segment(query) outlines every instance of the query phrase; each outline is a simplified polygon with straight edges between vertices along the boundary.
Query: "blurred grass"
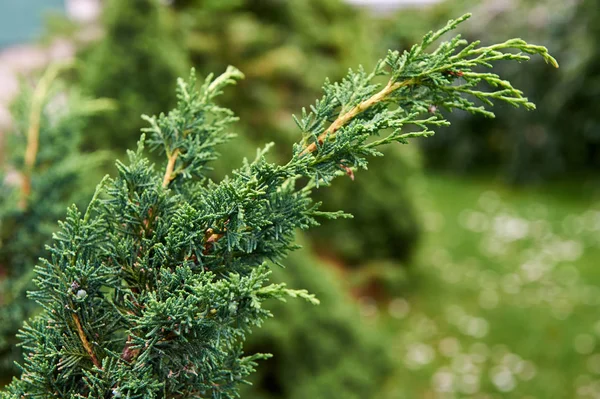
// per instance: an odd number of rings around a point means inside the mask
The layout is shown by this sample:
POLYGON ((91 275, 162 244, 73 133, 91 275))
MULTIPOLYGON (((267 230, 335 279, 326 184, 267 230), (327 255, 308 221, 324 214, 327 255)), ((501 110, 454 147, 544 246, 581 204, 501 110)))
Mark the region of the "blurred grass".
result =
POLYGON ((428 232, 412 277, 415 284, 403 298, 396 298, 380 313, 384 326, 396 335, 391 348, 400 364, 397 374, 388 384, 389 398, 516 397, 558 398, 595 397, 600 396, 600 323, 596 308, 600 303, 600 271, 597 266, 600 258, 600 197, 591 184, 579 181, 564 182, 537 188, 514 189, 480 178, 467 180, 449 176, 431 175, 426 178, 425 219, 428 232))

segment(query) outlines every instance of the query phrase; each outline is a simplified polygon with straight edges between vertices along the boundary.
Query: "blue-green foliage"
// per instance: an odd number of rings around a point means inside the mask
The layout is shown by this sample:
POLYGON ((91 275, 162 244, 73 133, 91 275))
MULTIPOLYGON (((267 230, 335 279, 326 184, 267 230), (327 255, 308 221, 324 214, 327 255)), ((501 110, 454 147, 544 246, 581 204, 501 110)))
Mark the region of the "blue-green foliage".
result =
POLYGON ((234 397, 263 354, 244 355, 241 348, 247 334, 271 315, 262 305, 267 299, 299 296, 316 303, 316 299, 304 290, 290 290, 283 284, 270 284, 265 261, 280 263, 294 246, 294 231, 316 225, 319 217, 343 217, 343 212, 323 213, 311 199, 312 190, 329 184, 337 176, 352 173, 350 168, 367 167, 367 157, 379 155, 378 146, 431 134, 430 127, 448 124, 439 112, 431 112, 430 105, 490 114, 464 96, 469 94, 489 105, 492 99, 533 108, 517 89, 493 74, 474 72, 471 68, 503 59, 527 60, 525 53, 538 53, 555 64, 544 48, 513 40, 486 48, 457 39, 442 43, 432 54, 424 51, 435 40, 467 18, 463 16, 403 54, 392 52, 370 72, 352 70, 341 83, 325 83, 323 97, 295 120, 303 133, 288 163, 279 166, 264 159, 269 146, 219 183, 207 179, 208 162, 216 157, 215 146, 230 137, 225 130, 236 117, 213 102, 225 87, 243 76, 232 66, 218 78, 208 77, 196 91, 194 79, 178 81, 178 106, 168 114, 146 119, 151 123, 135 152, 129 151, 129 164, 118 163, 118 177, 103 180, 84 214, 72 206, 50 249, 50 257, 35 268, 38 290, 31 294, 45 310, 25 325, 22 333, 23 345, 29 354, 23 366, 23 375, 9 386, 3 398, 34 397, 110 397, 149 398, 234 397), (166 159, 161 168, 155 168, 144 155, 145 143, 166 159), (474 86, 484 80, 495 90, 483 93, 474 86), (418 126, 419 132, 403 132, 405 125, 418 126), (378 76, 390 79, 383 86, 377 83, 378 76), (393 129, 386 136, 377 137, 382 129, 393 129), (516 49, 522 53, 504 53, 504 49, 516 49))

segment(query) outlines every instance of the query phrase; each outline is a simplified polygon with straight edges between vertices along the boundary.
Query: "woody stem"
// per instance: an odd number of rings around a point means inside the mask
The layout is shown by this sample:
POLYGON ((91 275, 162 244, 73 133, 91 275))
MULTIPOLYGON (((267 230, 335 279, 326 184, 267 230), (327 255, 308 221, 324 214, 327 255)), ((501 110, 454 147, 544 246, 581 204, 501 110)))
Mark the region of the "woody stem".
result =
POLYGON ((96 356, 92 348, 92 347, 87 338, 84 331, 79 318, 77 314, 73 314, 73 319, 75 323, 77 329, 78 335, 86 351, 90 357, 93 363, 97 368, 102 369, 101 365, 96 356))
POLYGON ((177 160, 179 153, 179 149, 175 149, 172 154, 168 157, 168 161, 167 165, 163 179, 162 187, 164 188, 168 187, 169 184, 174 177, 173 175, 175 164, 177 160))
POLYGON ((385 100, 395 91, 403 87, 411 85, 415 83, 415 79, 409 79, 401 82, 393 82, 391 79, 382 90, 366 100, 360 103, 347 112, 341 115, 322 133, 318 136, 317 140, 306 147, 299 155, 302 156, 313 152, 317 149, 317 145, 321 145, 329 135, 334 135, 340 128, 344 126, 361 113, 367 110, 376 104, 385 100))

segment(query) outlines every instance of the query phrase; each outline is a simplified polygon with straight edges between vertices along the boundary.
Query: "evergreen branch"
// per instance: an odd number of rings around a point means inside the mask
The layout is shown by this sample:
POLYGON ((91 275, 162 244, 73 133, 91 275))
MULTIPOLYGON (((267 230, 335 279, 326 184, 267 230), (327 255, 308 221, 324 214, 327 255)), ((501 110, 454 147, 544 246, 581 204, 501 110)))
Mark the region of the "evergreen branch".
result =
MULTIPOLYGON (((2 193, 0 223, 0 268, 8 267, 0 282, 2 294, 0 300, 0 356, 3 360, 0 365, 0 375, 7 376, 15 371, 9 364, 11 357, 22 354, 20 349, 11 348, 16 342, 16 334, 22 325, 22 320, 39 312, 35 302, 27 300, 27 291, 33 290, 34 265, 46 254, 44 247, 51 242, 51 233, 56 227, 56 221, 64 216, 66 206, 72 203, 84 205, 92 193, 91 186, 82 177, 108 160, 108 154, 102 151, 91 153, 81 153, 79 147, 83 127, 90 114, 106 109, 107 100, 90 100, 56 76, 60 67, 55 64, 43 73, 44 77, 33 86, 23 84, 19 95, 12 106, 15 130, 26 133, 21 136, 26 140, 14 141, 8 150, 14 160, 14 165, 23 177, 29 172, 23 182, 31 191, 27 196, 23 196, 22 186, 14 187, 8 182, 0 189, 2 193)), ((75 347, 73 351, 65 350, 59 366, 70 368, 73 360, 86 362, 90 359, 76 334, 69 334, 69 339, 75 347), (71 356, 75 351, 79 356, 71 356)), ((69 314, 64 320, 76 332, 76 325, 69 314)))
POLYGON ((237 69, 231 66, 222 75, 213 80, 213 75, 207 77, 199 92, 193 91, 196 82, 194 77, 195 71, 192 69, 190 81, 186 82, 182 79, 178 79, 177 86, 177 93, 179 101, 178 107, 166 116, 161 114, 160 118, 144 116, 142 117, 150 123, 151 127, 142 130, 151 133, 150 142, 154 149, 160 148, 167 157, 167 163, 162 181, 162 187, 167 188, 172 181, 179 175, 190 176, 202 176, 207 161, 214 159, 214 147, 226 141, 233 136, 229 134, 223 134, 226 127, 236 119, 230 110, 218 107, 213 100, 221 94, 224 87, 234 84, 245 76, 237 69), (189 135, 201 141, 200 146, 188 147, 189 143, 186 139, 189 135), (184 158, 176 169, 178 160, 184 158))
POLYGON ((46 397, 50 390, 57 396, 119 397, 140 398, 200 397, 233 398, 262 355, 243 357, 242 346, 245 336, 272 314, 262 306, 266 300, 299 297, 316 304, 318 300, 303 290, 292 290, 281 284, 270 284, 266 262, 280 263, 294 247, 295 231, 318 225, 318 218, 344 216, 343 212, 323 213, 311 198, 312 190, 342 175, 354 176, 352 168, 367 167, 367 157, 379 155, 378 146, 433 134, 431 128, 448 125, 437 107, 462 110, 493 116, 485 107, 496 101, 532 108, 532 104, 518 90, 495 74, 477 72, 471 68, 489 66, 498 59, 524 61, 533 52, 553 63, 545 48, 516 40, 481 48, 455 37, 428 54, 425 50, 432 42, 468 18, 468 14, 425 36, 422 42, 403 54, 391 52, 368 74, 360 67, 338 83, 325 82, 323 97, 295 120, 304 136, 293 148, 292 158, 285 165, 270 164, 265 157, 270 145, 258 151, 255 160, 244 160, 243 166, 217 184, 206 177, 209 162, 217 158, 216 146, 233 136, 226 132, 236 116, 213 101, 224 88, 244 76, 232 66, 220 77, 209 76, 196 91, 193 73, 189 81, 178 80, 178 106, 166 116, 147 117, 150 149, 165 155, 164 172, 157 172, 144 154, 144 134, 136 152, 130 151, 128 164, 117 162, 118 175, 100 187, 84 216, 71 207, 50 251, 51 257, 36 268, 38 290, 31 295, 44 306, 44 312, 22 332, 30 355, 23 366, 24 375, 9 386, 6 398, 46 397), (390 78, 382 89, 374 80, 384 74, 390 78), (486 82, 493 91, 482 91, 476 85, 486 82), (504 49, 514 49, 522 53, 504 53, 504 49), (408 124, 419 131, 403 131, 408 124), (296 185, 301 180, 309 182, 301 188, 296 185), (93 366, 82 360, 90 357, 93 366))
MULTIPOLYGON (((469 43, 458 35, 449 41, 441 43, 431 54, 424 51, 436 40, 469 18, 469 13, 457 19, 449 21, 445 27, 436 32, 429 32, 420 43, 402 54, 396 51, 390 51, 386 59, 380 61, 368 76, 361 68, 358 72, 351 71, 341 84, 325 84, 325 96, 311 107, 312 112, 308 113, 304 110, 301 118, 293 117, 305 135, 299 157, 315 152, 323 147, 326 139, 333 142, 341 130, 349 130, 341 133, 352 136, 360 146, 366 137, 362 135, 367 131, 370 136, 387 127, 400 128, 404 125, 413 124, 424 129, 419 136, 431 134, 426 125, 442 126, 447 123, 436 112, 439 107, 465 110, 493 118, 494 113, 477 106, 463 95, 470 95, 489 106, 493 105, 492 99, 531 109, 536 107, 508 82, 500 79, 497 74, 477 72, 471 69, 479 66, 491 67, 493 62, 501 60, 525 61, 530 58, 522 53, 541 55, 552 66, 558 67, 558 63, 543 46, 531 45, 520 39, 512 39, 496 45, 480 47, 478 41, 469 43), (396 112, 387 111, 387 118, 382 118, 380 114, 369 115, 368 110, 375 108, 380 104, 395 105, 396 112), (381 75, 391 75, 384 89, 378 90, 372 79, 381 75), (475 87, 482 81, 488 83, 491 88, 500 88, 487 93, 475 87), (325 131, 319 131, 325 123, 338 115, 325 131), (427 112, 435 114, 429 118, 420 118, 419 115, 427 112), (356 119, 356 127, 360 122, 362 129, 348 126, 356 119), (503 51, 512 49, 521 51, 517 54, 503 51)), ((395 140, 404 142, 407 137, 395 134, 385 140, 375 142, 379 145, 395 140)), ((321 153, 317 158, 323 158, 321 153)))
POLYGON ((97 186, 85 212, 83 220, 85 222, 89 222, 89 219, 100 194, 101 194, 105 184, 109 180, 109 176, 105 175, 97 186))

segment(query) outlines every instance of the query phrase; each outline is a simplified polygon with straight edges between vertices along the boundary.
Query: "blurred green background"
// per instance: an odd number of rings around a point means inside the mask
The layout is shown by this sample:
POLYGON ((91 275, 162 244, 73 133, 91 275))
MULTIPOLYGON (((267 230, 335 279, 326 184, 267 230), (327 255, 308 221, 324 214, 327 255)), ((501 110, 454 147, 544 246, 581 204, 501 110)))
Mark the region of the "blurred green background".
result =
POLYGON ((21 356, 14 336, 23 319, 37 310, 25 297, 33 267, 69 203, 85 204, 101 174, 112 173, 112 160, 134 145, 144 124, 139 115, 164 112, 174 105, 174 81, 194 67, 200 77, 235 64, 247 77, 223 101, 239 115, 238 138, 222 149, 222 159, 215 164, 214 178, 218 180, 267 142, 276 141, 279 160, 285 160, 299 134, 291 117, 314 100, 325 77, 335 80, 360 63, 368 68, 389 49, 405 49, 428 31, 469 10, 474 16, 460 31, 467 39, 489 43, 515 37, 547 46, 562 66, 555 71, 536 58, 524 65, 499 65, 499 73, 519 87, 539 106, 533 113, 498 106, 496 120, 456 112, 447 116, 453 124, 430 138, 391 148, 366 171, 356 172, 356 180, 343 179, 317 195, 327 209, 344 209, 356 218, 329 222, 298 237, 303 248, 289 258, 284 269, 275 267, 275 278, 317 294, 323 304, 316 308, 302 303, 272 304, 275 316, 248 341, 247 350, 275 353, 275 358, 263 362, 243 398, 600 398, 600 230, 600 48, 600 3, 596 0, 464 0, 432 2, 311 0, 80 0, 62 1, 4 0, 0 6, 0 134, 2 166, 0 192, 0 382, 19 371, 11 364, 21 356), (71 63, 42 94, 39 155, 31 175, 32 189, 27 206, 22 206, 21 182, 28 171, 23 158, 37 82, 47 65, 67 60, 71 63))

